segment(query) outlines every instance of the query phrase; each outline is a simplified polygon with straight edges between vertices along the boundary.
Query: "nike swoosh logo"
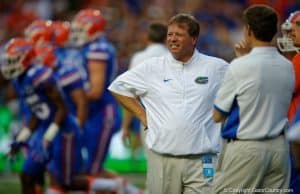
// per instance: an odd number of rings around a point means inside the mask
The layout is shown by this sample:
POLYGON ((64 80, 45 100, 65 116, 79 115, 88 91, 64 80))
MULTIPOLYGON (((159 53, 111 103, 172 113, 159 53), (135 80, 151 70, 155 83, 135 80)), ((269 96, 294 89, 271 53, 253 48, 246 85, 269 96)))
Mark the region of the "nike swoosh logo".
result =
POLYGON ((173 79, 165 79, 162 81, 167 82, 171 80, 173 79))

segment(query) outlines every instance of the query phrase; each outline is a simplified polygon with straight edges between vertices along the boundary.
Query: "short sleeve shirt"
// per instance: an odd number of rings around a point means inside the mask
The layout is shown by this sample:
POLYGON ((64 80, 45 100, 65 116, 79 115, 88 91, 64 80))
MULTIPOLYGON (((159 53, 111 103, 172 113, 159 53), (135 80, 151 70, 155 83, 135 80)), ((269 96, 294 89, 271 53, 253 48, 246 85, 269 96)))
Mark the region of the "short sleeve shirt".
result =
POLYGON ((250 53, 233 61, 230 65, 226 73, 222 84, 215 100, 215 108, 228 116, 221 133, 224 138, 235 139, 262 139, 275 137, 279 135, 287 124, 287 113, 294 87, 294 74, 291 62, 278 53, 275 47, 254 47, 250 53))
POLYGON ((196 50, 191 59, 185 64, 176 60, 169 54, 160 57, 156 57, 146 60, 141 64, 133 68, 121 75, 110 85, 109 90, 116 93, 127 96, 140 98, 146 110, 148 130, 146 137, 146 143, 149 148, 159 153, 178 155, 209 153, 215 153, 219 151, 220 135, 220 125, 214 123, 212 119, 213 101, 227 67, 227 63, 223 60, 201 54, 196 50))

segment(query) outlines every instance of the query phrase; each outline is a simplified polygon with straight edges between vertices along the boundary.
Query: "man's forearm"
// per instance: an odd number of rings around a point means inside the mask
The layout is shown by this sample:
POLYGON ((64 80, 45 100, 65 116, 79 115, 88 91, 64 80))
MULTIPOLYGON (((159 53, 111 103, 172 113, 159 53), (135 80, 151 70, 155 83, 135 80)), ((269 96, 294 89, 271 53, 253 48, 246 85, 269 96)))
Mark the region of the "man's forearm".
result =
POLYGON ((140 119, 143 125, 146 126, 147 126, 146 115, 146 113, 144 109, 137 99, 135 98, 125 96, 112 92, 112 94, 121 105, 125 107, 124 108, 130 112, 135 116, 140 119))
POLYGON ((124 109, 124 114, 122 124, 122 128, 124 129, 128 129, 133 118, 133 116, 131 112, 130 112, 126 109, 124 109))

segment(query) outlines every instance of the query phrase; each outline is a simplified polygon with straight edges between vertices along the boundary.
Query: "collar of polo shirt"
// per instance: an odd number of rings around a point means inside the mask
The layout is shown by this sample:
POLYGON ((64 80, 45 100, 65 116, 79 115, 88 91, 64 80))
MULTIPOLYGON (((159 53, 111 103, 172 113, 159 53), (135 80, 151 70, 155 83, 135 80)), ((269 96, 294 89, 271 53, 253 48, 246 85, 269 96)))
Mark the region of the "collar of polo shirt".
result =
POLYGON ((197 57, 197 53, 200 53, 196 50, 198 49, 195 49, 193 54, 191 58, 190 58, 188 62, 184 63, 181 61, 175 59, 171 54, 169 55, 168 55, 167 59, 170 61, 172 66, 179 67, 177 66, 182 67, 182 64, 187 65, 191 64, 195 59, 197 57))

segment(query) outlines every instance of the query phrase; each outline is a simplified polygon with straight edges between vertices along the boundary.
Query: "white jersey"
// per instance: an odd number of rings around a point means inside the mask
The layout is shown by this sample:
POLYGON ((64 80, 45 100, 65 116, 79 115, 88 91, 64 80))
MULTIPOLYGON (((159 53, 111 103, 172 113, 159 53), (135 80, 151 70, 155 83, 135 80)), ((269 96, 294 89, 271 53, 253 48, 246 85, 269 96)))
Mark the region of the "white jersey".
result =
POLYGON ((146 143, 149 148, 159 153, 175 155, 182 155, 208 153, 215 153, 219 152, 220 134, 220 125, 214 123, 212 119, 213 101, 227 67, 227 63, 223 60, 201 54, 196 50, 191 59, 185 64, 176 60, 169 54, 160 57, 156 57, 146 60, 141 64, 122 74, 110 85, 109 90, 119 94, 131 97, 139 96, 146 110, 148 130, 146 137, 146 143))
POLYGON ((230 139, 262 139, 276 137, 282 133, 288 122, 287 117, 287 113, 294 87, 294 76, 292 63, 277 52, 276 47, 254 47, 250 53, 233 61, 226 72, 223 84, 218 92, 215 102, 215 108, 224 114, 228 116, 222 132, 222 137, 230 139))

